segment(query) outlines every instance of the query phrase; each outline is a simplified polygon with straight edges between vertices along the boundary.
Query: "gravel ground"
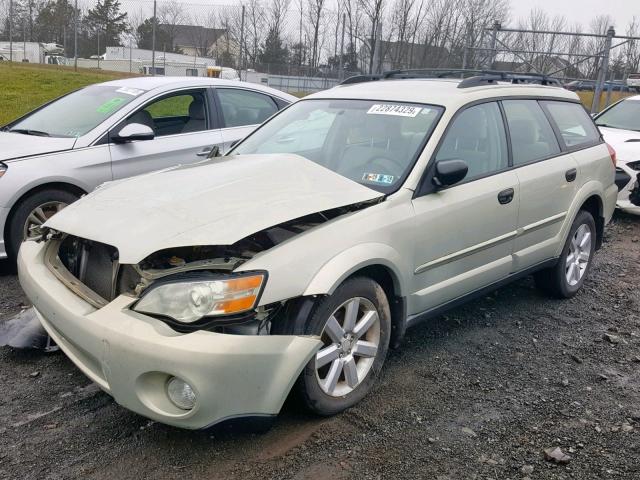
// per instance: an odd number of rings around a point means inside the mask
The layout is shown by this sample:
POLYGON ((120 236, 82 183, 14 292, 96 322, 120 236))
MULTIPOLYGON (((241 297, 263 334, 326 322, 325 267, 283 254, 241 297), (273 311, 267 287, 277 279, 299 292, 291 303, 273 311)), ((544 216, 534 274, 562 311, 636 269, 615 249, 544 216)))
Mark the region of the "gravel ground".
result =
MULTIPOLYGON (((44 355, 0 347, 0 478, 116 478, 325 479, 370 478, 485 479, 640 479, 640 219, 617 214, 583 291, 570 301, 550 300, 536 290, 531 279, 525 279, 410 331, 403 347, 391 353, 376 390, 359 405, 334 418, 320 419, 302 412, 293 400, 288 401, 274 427, 265 434, 250 434, 233 425, 202 432, 183 431, 154 423, 118 407, 107 395, 97 390, 62 354, 44 355), (544 460, 543 449, 558 447, 571 458, 565 465, 544 460)), ((11 317, 27 302, 9 265, 0 263, 0 321, 11 317)))

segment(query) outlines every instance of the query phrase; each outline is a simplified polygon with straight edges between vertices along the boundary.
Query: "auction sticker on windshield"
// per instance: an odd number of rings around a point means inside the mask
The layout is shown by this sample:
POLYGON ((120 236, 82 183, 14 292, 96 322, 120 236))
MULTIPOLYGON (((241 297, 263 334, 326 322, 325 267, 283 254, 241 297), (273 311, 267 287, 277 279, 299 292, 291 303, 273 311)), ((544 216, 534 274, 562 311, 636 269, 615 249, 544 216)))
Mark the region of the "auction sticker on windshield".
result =
POLYGON ((143 90, 127 87, 122 87, 116 90, 117 93, 122 93, 130 95, 135 96, 139 95, 145 91, 143 90))
POLYGON ((366 114, 387 115, 399 116, 408 117, 414 117, 418 115, 423 108, 406 105, 388 104, 375 104, 370 107, 366 114))

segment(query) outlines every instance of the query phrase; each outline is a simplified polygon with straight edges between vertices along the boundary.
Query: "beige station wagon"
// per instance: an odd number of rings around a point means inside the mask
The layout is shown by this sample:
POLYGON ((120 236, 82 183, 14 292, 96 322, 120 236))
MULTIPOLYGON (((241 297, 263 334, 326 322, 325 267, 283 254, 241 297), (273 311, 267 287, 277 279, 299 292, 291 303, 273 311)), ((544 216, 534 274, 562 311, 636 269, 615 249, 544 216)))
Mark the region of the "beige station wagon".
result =
POLYGON ((275 115, 225 156, 106 184, 47 220, 40 241, 24 242, 18 258, 21 284, 36 308, 42 325, 65 353, 89 377, 122 406, 160 422, 190 429, 203 428, 234 417, 274 417, 293 388, 310 409, 324 416, 340 412, 362 399, 374 385, 390 346, 399 346, 407 328, 462 302, 525 275, 534 274, 537 285, 554 296, 569 298, 582 287, 616 204, 615 160, 575 94, 549 85, 545 78, 491 73, 462 80, 382 77, 354 81, 308 97, 275 115))

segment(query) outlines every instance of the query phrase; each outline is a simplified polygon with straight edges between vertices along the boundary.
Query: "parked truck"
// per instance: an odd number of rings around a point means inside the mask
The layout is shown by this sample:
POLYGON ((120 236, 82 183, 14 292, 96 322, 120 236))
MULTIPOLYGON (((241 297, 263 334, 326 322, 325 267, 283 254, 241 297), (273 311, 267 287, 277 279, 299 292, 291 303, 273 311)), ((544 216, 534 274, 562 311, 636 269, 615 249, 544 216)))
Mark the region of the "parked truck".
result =
POLYGON ((53 43, 25 42, 10 42, 4 41, 0 43, 0 60, 19 62, 58 65, 62 65, 66 64, 66 60, 64 56, 64 46, 53 43))

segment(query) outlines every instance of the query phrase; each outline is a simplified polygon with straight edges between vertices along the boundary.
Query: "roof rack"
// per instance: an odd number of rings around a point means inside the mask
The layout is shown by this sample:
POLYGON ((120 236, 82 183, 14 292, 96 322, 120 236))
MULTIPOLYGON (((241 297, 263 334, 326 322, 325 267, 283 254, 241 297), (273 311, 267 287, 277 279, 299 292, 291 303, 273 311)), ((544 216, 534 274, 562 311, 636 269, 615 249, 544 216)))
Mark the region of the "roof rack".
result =
POLYGON ((459 83, 457 88, 469 88, 478 86, 495 84, 498 82, 509 82, 513 84, 537 84, 545 86, 562 86, 561 80, 541 74, 532 73, 524 74, 500 71, 486 71, 479 75, 470 77, 463 80, 459 83))
POLYGON ((556 78, 541 74, 531 73, 524 74, 505 71, 458 69, 445 69, 432 68, 428 69, 412 69, 392 70, 384 72, 380 74, 366 74, 350 77, 339 84, 342 85, 353 84, 374 81, 395 79, 444 78, 463 78, 457 88, 468 88, 478 86, 494 84, 498 82, 509 82, 513 84, 538 84, 548 86, 562 86, 561 81, 556 78))

